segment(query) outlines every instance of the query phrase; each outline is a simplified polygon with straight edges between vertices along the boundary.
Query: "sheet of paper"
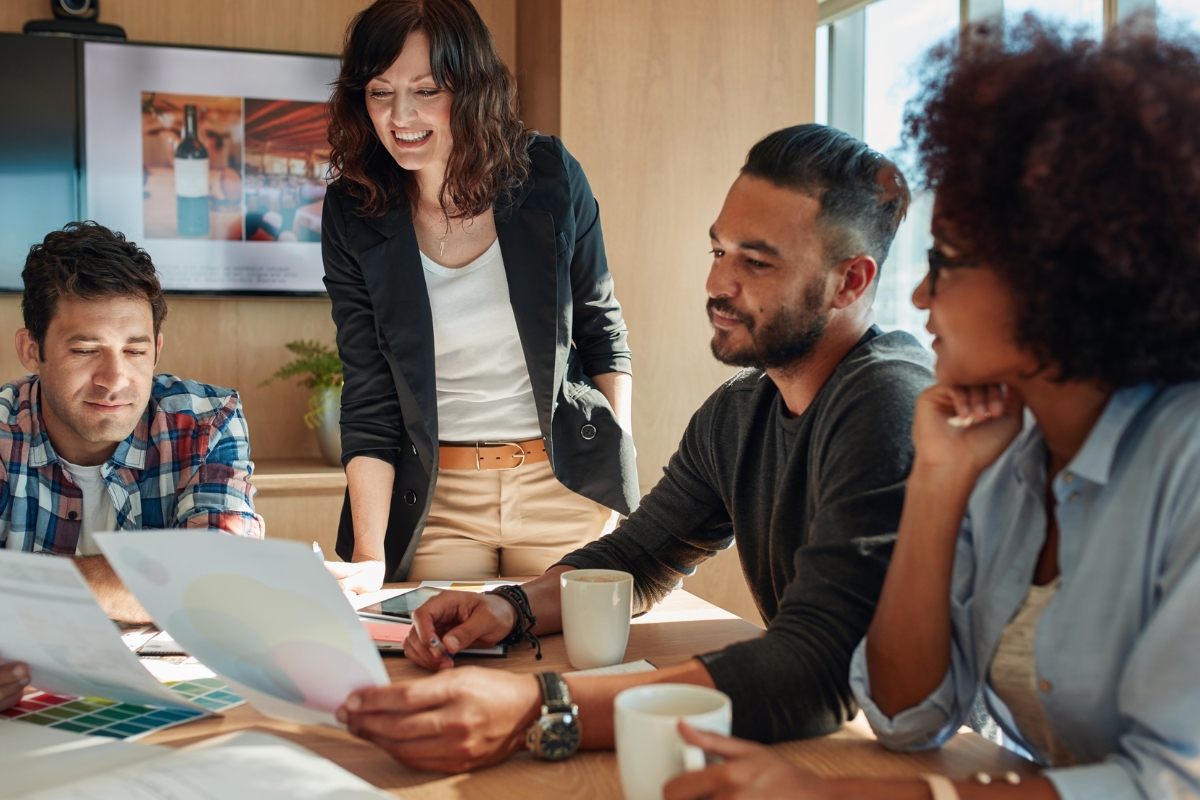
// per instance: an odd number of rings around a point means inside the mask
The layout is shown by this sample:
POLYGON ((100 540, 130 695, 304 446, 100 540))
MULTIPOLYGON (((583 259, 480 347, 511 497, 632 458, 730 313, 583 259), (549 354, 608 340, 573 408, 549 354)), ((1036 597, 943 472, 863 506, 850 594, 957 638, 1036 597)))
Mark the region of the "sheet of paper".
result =
POLYGON ((348 597, 352 607, 357 611, 368 606, 383 602, 383 601, 404 593, 411 590, 406 588, 393 588, 355 595, 354 597, 348 597))
POLYGON ((630 662, 606 667, 602 667, 579 671, 569 672, 564 674, 575 676, 610 675, 621 674, 627 674, 653 671, 658 668, 646 660, 641 660, 630 662))
POLYGON ((56 694, 101 697, 123 702, 180 709, 201 710, 155 680, 124 645, 115 626, 106 616, 71 559, 0 550, 0 652, 6 660, 22 661, 30 665, 32 686, 56 694))
POLYGON ((0 720, 0 800, 21 797, 29 793, 170 753, 170 748, 128 743, 113 739, 91 736, 0 720))
POLYGON ((282 540, 258 540, 224 535, 216 531, 186 531, 163 534, 97 534, 95 540, 121 579, 144 606, 157 625, 226 682, 230 688, 269 717, 307 724, 325 724, 340 727, 333 714, 352 690, 390 683, 378 652, 335 580, 306 544, 282 540))
POLYGON ((266 734, 243 732, 205 742, 181 751, 162 753, 157 747, 149 757, 80 779, 27 795, 28 800, 107 800, 118 797, 128 800, 279 800, 303 797, 315 800, 375 800, 392 797, 332 763, 298 746, 266 734))

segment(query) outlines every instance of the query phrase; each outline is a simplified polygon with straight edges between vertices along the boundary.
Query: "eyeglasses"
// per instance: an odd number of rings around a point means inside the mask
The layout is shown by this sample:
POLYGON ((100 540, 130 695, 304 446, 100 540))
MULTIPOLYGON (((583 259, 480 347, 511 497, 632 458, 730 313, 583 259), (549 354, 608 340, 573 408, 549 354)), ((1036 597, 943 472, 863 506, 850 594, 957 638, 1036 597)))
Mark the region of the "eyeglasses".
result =
POLYGON ((977 263, 965 258, 952 258, 936 247, 927 250, 928 266, 929 296, 936 295, 936 285, 941 270, 949 268, 969 268, 978 267, 977 263))

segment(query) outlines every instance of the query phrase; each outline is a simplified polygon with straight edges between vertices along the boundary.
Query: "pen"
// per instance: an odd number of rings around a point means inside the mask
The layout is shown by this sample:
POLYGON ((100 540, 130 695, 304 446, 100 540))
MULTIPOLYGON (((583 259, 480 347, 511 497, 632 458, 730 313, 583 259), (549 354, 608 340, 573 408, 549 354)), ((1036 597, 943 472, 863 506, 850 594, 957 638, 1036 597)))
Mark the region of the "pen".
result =
POLYGON ((438 637, 434 636, 429 641, 430 646, 440 653, 443 656, 453 659, 453 655, 448 652, 438 637))
POLYGON ((323 562, 324 560, 323 550, 315 540, 312 544, 313 553, 319 560, 323 562))

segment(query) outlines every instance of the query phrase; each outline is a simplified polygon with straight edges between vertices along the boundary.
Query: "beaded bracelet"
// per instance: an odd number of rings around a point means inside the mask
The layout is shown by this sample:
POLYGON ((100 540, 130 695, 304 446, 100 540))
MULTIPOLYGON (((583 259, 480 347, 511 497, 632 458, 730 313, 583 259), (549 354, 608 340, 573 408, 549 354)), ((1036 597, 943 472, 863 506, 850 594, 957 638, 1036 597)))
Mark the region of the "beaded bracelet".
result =
POLYGON ((516 618, 512 629, 508 636, 499 643, 506 645, 514 645, 524 641, 529 641, 531 645, 537 649, 536 660, 542 660, 542 654, 539 639, 531 631, 537 626, 537 619, 533 612, 526 593, 522 588, 516 585, 503 585, 486 593, 500 596, 512 604, 516 612, 516 618))

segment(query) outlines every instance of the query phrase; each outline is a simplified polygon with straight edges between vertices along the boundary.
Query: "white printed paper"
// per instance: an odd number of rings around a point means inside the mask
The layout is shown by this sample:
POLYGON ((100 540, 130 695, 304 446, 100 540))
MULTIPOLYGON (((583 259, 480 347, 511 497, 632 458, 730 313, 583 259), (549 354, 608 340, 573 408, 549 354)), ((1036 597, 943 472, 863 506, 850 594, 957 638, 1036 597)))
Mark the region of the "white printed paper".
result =
POLYGON ((658 670, 656 666, 643 659, 636 661, 609 666, 565 673, 572 676, 592 676, 639 673, 658 670))
POLYGON ((0 657, 7 661, 22 661, 30 666, 31 685, 46 692, 86 697, 93 696, 129 703, 204 711, 153 679, 122 641, 118 630, 105 614, 70 558, 38 555, 0 549, 0 657))
POLYGON ((248 539, 209 531, 173 531, 169 534, 96 534, 95 540, 120 578, 144 606, 160 629, 166 630, 184 649, 223 679, 232 689, 267 716, 305 724, 339 725, 333 714, 352 690, 390 683, 378 652, 335 580, 307 545, 289 541, 248 539))

